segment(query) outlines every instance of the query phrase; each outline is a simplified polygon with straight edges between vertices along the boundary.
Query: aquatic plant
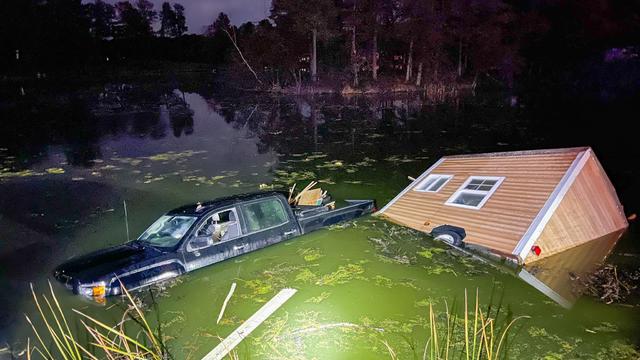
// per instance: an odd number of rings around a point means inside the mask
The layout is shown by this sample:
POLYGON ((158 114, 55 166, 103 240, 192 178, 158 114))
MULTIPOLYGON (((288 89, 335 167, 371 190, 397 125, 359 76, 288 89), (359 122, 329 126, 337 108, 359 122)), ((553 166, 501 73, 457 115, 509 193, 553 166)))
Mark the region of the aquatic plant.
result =
POLYGON ((328 285, 332 286, 346 283, 354 279, 361 278, 361 274, 365 272, 362 266, 358 264, 348 264, 345 266, 341 266, 334 272, 327 274, 323 275, 315 284, 321 286, 328 285))
POLYGON ((140 305, 122 285, 123 294, 127 301, 127 307, 123 314, 120 322, 114 326, 110 326, 76 309, 72 309, 80 318, 82 335, 72 331, 64 311, 57 298, 49 282, 50 297, 44 294, 37 296, 32 285, 31 290, 33 299, 46 331, 39 331, 30 317, 26 315, 26 319, 31 327, 39 345, 32 346, 29 338, 26 352, 28 360, 32 358, 33 354, 38 354, 45 359, 60 359, 71 360, 90 359, 97 360, 102 352, 107 359, 144 359, 163 360, 170 357, 167 348, 162 340, 161 327, 155 332, 149 324, 140 305), (125 328, 128 319, 136 325, 136 329, 125 328), (89 343, 79 340, 83 337, 89 338, 89 343))
MULTIPOLYGON (((508 335, 518 320, 530 318, 527 316, 519 316, 514 318, 506 317, 506 324, 499 324, 500 305, 492 312, 491 302, 487 307, 486 312, 481 309, 479 301, 479 293, 476 289, 475 304, 470 312, 467 292, 465 289, 463 320, 454 315, 454 307, 450 307, 445 301, 445 313, 437 313, 434 309, 433 303, 429 302, 429 318, 428 322, 429 334, 422 355, 423 359, 443 360, 464 358, 468 360, 492 360, 501 358, 501 351, 505 351, 508 343, 508 335), (462 328, 458 329, 461 324, 462 328)), ((391 358, 397 359, 396 353, 386 340, 382 340, 391 358)))

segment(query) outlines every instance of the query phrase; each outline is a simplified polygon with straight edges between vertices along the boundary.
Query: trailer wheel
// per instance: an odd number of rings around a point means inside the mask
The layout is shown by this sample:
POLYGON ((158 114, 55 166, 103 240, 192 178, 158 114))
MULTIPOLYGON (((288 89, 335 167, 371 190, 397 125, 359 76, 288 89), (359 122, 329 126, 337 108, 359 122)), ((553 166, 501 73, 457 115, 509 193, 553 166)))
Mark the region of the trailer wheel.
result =
POLYGON ((434 239, 438 240, 443 241, 451 245, 458 247, 463 247, 464 245, 463 241, 466 236, 466 233, 464 229, 459 227, 448 225, 444 225, 436 227, 432 230, 431 235, 434 239))
POLYGON ((463 243, 462 240, 461 236, 457 233, 452 231, 446 231, 436 236, 435 239, 438 240, 448 243, 457 247, 461 247, 463 243))

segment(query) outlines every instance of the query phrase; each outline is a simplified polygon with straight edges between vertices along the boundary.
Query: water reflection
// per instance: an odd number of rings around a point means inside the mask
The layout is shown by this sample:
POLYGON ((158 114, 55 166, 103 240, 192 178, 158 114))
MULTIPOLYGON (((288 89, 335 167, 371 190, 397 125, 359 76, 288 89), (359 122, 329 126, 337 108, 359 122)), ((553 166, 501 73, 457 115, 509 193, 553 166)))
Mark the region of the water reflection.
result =
POLYGON ((613 249, 620 237, 620 233, 612 233, 581 245, 525 266, 519 271, 518 276, 525 281, 565 308, 571 308, 585 289, 585 280, 591 274, 602 264, 613 249))
MULTIPOLYGON (((0 109, 2 119, 13 119, 0 135, 0 239, 0 287, 12 295, 0 298, 0 339, 13 339, 17 327, 24 325, 21 313, 33 310, 27 289, 29 280, 43 283, 53 267, 69 257, 124 241, 122 200, 127 200, 132 235, 139 233, 164 211, 182 204, 238 192, 256 191, 261 185, 276 186, 316 179, 337 198, 374 198, 384 204, 407 184, 407 175, 415 175, 444 154, 550 147, 556 143, 546 138, 555 132, 541 131, 516 108, 508 107, 501 96, 468 97, 449 103, 437 103, 416 94, 343 98, 335 96, 290 97, 189 92, 170 89, 116 86, 94 92, 39 99, 0 109)), ((519 314, 533 310, 563 316, 558 306, 543 303, 544 297, 513 276, 483 275, 486 269, 473 273, 456 259, 432 257, 425 260, 426 267, 382 263, 371 246, 362 224, 346 232, 323 232, 277 248, 197 273, 172 293, 172 299, 165 304, 171 311, 184 311, 189 325, 174 332, 196 339, 196 328, 211 328, 207 316, 218 293, 226 295, 229 281, 262 279, 257 275, 281 262, 308 262, 299 256, 300 245, 323 253, 317 274, 331 274, 352 263, 365 268, 371 281, 328 289, 298 282, 300 289, 312 292, 328 305, 303 302, 304 309, 333 309, 324 313, 333 316, 354 316, 349 321, 360 322, 359 316, 379 316, 379 321, 420 323, 429 299, 460 295, 465 288, 489 288, 495 276, 517 290, 506 295, 519 314), (403 282, 409 278, 418 285, 391 289, 375 281, 390 278, 403 282), (371 308, 360 307, 354 296, 360 296, 362 305, 373 295, 390 297, 371 308), (535 308, 523 308, 526 299, 533 299, 535 308), (399 303, 407 316, 397 316, 399 303), (344 314, 334 313, 337 308, 345 308, 344 314)), ((550 258, 522 271, 569 303, 575 299, 566 291, 571 276, 553 272, 559 269, 578 275, 582 269, 569 269, 562 258, 552 265, 550 258)), ((538 320, 553 332, 563 326, 551 318, 538 320)), ((575 143, 561 142, 561 146, 584 145, 585 138, 577 138, 575 143)), ((621 315, 620 328, 636 331, 621 315)), ((620 169, 635 183, 626 161, 620 169)), ((249 315, 256 309, 246 306, 241 314, 249 315)), ((588 249, 585 258, 597 251, 588 249)), ((621 199, 629 200, 622 190, 621 199)))

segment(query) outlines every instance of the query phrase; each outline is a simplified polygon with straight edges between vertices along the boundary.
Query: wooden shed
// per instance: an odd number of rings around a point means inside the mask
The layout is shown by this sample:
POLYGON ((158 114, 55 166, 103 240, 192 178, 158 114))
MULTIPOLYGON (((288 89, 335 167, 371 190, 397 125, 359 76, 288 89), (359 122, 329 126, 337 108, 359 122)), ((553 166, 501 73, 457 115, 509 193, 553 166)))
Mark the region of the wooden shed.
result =
POLYGON ((522 264, 533 262, 595 239, 610 235, 619 238, 629 225, 614 188, 590 147, 446 156, 440 159, 422 174, 377 213, 392 221, 428 233, 444 225, 450 225, 464 229, 464 243, 487 250, 522 264))

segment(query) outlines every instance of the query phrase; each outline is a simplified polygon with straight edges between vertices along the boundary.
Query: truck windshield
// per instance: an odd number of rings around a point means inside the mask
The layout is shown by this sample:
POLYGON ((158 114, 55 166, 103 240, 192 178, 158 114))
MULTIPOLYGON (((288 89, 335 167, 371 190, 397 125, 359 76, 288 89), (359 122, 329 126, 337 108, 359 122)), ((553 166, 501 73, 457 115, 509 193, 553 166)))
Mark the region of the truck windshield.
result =
POLYGON ((176 245, 188 231, 197 218, 192 216, 174 216, 164 215, 154 222, 138 239, 138 240, 153 246, 162 247, 172 247, 176 245))

